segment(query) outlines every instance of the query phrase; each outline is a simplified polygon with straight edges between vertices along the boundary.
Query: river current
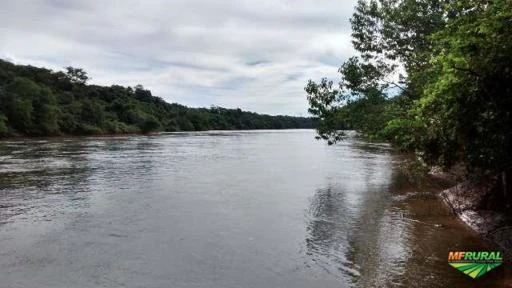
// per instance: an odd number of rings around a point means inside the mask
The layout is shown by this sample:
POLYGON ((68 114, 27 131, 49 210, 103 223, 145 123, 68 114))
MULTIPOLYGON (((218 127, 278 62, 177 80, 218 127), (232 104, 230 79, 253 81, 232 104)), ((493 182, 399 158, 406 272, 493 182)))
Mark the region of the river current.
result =
POLYGON ((280 131, 242 131, 178 133, 144 136, 54 138, 50 139, 15 139, 0 141, 0 287, 217 287, 226 288, 257 287, 469 287, 474 284, 499 286, 505 272, 501 267, 476 281, 447 265, 448 251, 469 251, 487 248, 487 244, 449 213, 431 190, 415 188, 397 168, 404 157, 385 144, 366 143, 352 138, 332 146, 316 140, 313 130, 285 130, 280 131))

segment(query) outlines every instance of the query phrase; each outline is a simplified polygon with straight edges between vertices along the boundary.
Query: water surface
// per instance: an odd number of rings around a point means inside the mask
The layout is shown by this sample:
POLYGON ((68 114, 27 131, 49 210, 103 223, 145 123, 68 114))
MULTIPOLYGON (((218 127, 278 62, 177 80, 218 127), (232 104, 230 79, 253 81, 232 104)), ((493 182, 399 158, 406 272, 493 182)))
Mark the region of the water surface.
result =
POLYGON ((492 281, 492 285, 499 285, 505 276, 503 269, 498 269, 476 282, 447 265, 447 251, 488 248, 486 244, 452 216, 429 190, 414 188, 399 172, 398 165, 403 158, 385 144, 372 144, 351 140, 332 146, 314 140, 314 132, 309 130, 284 131, 254 131, 179 133, 152 136, 59 138, 32 140, 22 139, 0 141, 0 287, 9 287, 341 287, 457 287, 492 281))

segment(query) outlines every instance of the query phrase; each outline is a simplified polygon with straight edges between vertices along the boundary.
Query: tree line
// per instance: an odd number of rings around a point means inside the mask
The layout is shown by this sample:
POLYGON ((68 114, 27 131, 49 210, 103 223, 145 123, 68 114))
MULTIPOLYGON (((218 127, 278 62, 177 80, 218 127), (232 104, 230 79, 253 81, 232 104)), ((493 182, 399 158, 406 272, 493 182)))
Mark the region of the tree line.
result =
POLYGON ((132 133, 144 133, 156 131, 185 131, 208 130, 311 128, 315 128, 315 119, 308 117, 272 116, 243 111, 239 109, 228 109, 219 107, 201 108, 191 108, 175 103, 168 103, 159 97, 153 96, 151 92, 140 85, 133 87, 126 87, 115 85, 109 87, 86 84, 89 79, 86 72, 79 68, 67 67, 65 71, 53 71, 48 69, 14 64, 0 59, 0 136, 24 135, 28 136, 109 134, 132 133))
POLYGON ((485 175, 512 165, 512 0, 359 0, 351 19, 352 33, 352 43, 358 55, 349 59, 341 65, 339 84, 322 78, 319 82, 309 81, 305 88, 310 105, 309 111, 320 119, 318 125, 319 136, 332 144, 344 138, 341 128, 353 128, 369 139, 385 139, 403 150, 416 152, 429 164, 447 167, 461 163, 467 168, 468 175, 485 175))

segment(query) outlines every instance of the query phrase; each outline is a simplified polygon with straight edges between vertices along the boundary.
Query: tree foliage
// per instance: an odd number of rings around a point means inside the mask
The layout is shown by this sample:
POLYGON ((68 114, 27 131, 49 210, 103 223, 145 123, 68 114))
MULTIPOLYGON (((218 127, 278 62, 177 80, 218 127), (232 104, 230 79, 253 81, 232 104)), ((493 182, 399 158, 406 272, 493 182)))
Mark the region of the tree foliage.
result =
POLYGON ((86 72, 79 68, 67 67, 65 72, 51 70, 29 66, 15 65, 0 59, 0 136, 19 135, 50 135, 71 134, 80 135, 114 133, 145 133, 155 131, 176 131, 252 129, 314 128, 315 119, 301 117, 261 115, 236 109, 227 109, 219 107, 203 108, 190 108, 174 103, 167 103, 161 98, 155 96, 141 85, 137 85, 133 88, 114 85, 110 87, 87 85, 88 77, 86 72))
POLYGON ((75 84, 86 84, 86 83, 89 79, 86 72, 82 69, 80 68, 76 68, 69 66, 65 68, 66 70, 66 76, 69 80, 71 82, 75 84))
POLYGON ((340 71, 341 79, 336 89, 325 79, 318 83, 310 81, 306 86, 312 114, 319 117, 319 135, 332 143, 340 139, 338 129, 343 126, 358 130, 365 135, 388 140, 400 148, 419 152, 428 163, 439 164, 449 167, 455 163, 465 163, 471 173, 479 174, 510 164, 512 147, 511 117, 512 105, 512 2, 508 0, 483 1, 479 0, 460 1, 422 0, 360 0, 351 21, 353 32, 353 44, 359 55, 342 64, 340 71))

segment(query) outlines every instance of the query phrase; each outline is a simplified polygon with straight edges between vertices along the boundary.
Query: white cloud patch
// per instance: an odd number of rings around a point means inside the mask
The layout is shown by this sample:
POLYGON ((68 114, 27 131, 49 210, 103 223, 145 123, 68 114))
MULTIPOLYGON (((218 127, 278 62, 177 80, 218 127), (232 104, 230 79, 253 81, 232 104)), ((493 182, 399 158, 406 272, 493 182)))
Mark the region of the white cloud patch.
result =
POLYGON ((274 114, 305 115, 307 110, 304 87, 308 79, 318 79, 325 76, 335 78, 340 64, 354 53, 350 41, 350 28, 349 19, 356 1, 310 0, 209 1, 205 0, 124 0, 114 1, 92 0, 18 0, 2 3, 0 15, 0 57, 14 62, 57 69, 70 65, 84 68, 97 84, 108 85, 117 84, 133 86, 140 83, 168 101, 193 106, 211 106, 238 107, 256 112, 274 114))

